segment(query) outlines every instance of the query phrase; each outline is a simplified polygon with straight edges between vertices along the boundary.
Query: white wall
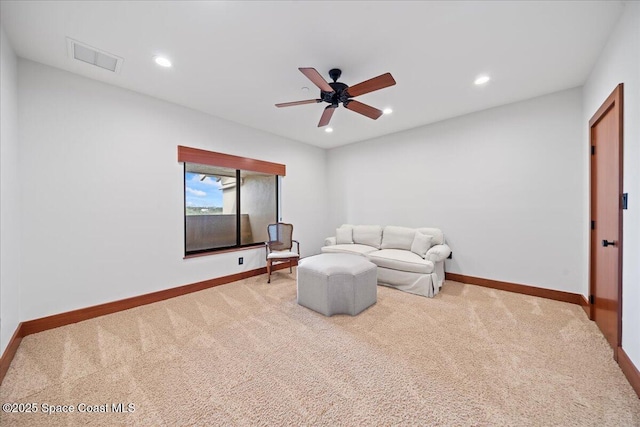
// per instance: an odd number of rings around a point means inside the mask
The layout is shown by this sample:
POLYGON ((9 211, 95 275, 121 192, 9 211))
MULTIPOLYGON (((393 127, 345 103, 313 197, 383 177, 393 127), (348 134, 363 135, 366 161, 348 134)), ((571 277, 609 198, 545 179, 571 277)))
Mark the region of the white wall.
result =
MULTIPOLYGON (((589 143, 588 121, 608 96, 619 83, 624 83, 623 103, 624 123, 623 145, 624 159, 624 176, 623 191, 629 193, 628 210, 623 211, 623 325, 622 347, 637 367, 640 367, 640 336, 637 329, 640 321, 640 125, 640 4, 635 2, 627 2, 618 24, 584 86, 584 105, 582 122, 585 123, 582 144, 585 148, 583 159, 585 173, 583 179, 583 191, 586 214, 583 223, 588 222, 589 190, 589 155, 586 149, 589 143)), ((586 295, 589 291, 587 283, 581 292, 586 295)), ((588 245, 584 252, 588 258, 588 245)))
POLYGON ((20 58, 18 62, 19 80, 20 175, 23 198, 22 319, 26 320, 262 267, 264 263, 264 248, 183 260, 183 191, 182 164, 177 162, 177 146, 182 145, 286 164, 288 170, 282 188, 283 220, 295 223, 295 232, 304 256, 318 252, 326 232, 321 226, 326 218, 325 150, 284 139, 153 98, 98 82, 20 58), (243 266, 238 265, 238 256, 246 258, 243 266))
POLYGON ((21 222, 20 199, 20 181, 18 147, 18 94, 17 59, 4 31, 0 26, 0 236, 0 307, 0 355, 4 352, 9 340, 15 331, 20 321, 19 305, 20 287, 20 238, 21 222))
POLYGON ((460 117, 369 141, 330 150, 328 155, 329 187, 332 228, 344 223, 440 227, 453 251, 453 259, 447 262, 447 271, 467 275, 578 293, 586 279, 582 249, 584 244, 582 191, 583 163, 581 91, 577 88, 460 117))

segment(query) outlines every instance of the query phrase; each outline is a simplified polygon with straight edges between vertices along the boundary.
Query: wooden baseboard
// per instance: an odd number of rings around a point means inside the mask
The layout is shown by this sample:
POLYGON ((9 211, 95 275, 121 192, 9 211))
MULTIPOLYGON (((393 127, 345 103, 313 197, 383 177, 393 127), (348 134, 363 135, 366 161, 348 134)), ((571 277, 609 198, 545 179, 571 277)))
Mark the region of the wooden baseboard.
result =
MULTIPOLYGON (((32 334, 105 315, 157 302, 186 294, 229 283, 266 273, 266 267, 257 269, 186 285, 146 294, 76 310, 23 322, 23 337, 32 334)), ((288 264, 274 265, 274 270, 288 268, 288 264)))
POLYGON ((592 311, 591 313, 592 306, 588 301, 583 295, 580 295, 580 304, 583 309, 590 320, 592 320, 592 311))
POLYGON ((9 341, 7 346, 5 350, 0 358, 0 384, 1 384, 6 374, 18 348, 22 339, 24 336, 22 328, 23 323, 20 323, 9 341))
MULTIPOLYGON (((6 373, 23 337, 32 334, 105 315, 156 302, 217 286, 259 275, 266 274, 266 267, 186 285, 98 305, 31 320, 20 323, 3 354, 0 360, 0 385, 6 373)), ((274 265, 273 271, 289 268, 289 263, 274 265)), ((297 266, 297 262, 293 261, 293 266, 297 266)))
POLYGON ((445 280, 449 280, 486 287, 512 292, 534 296, 571 303, 576 304, 581 304, 581 295, 567 292, 542 288, 514 283, 505 282, 446 272, 445 275, 445 280))
POLYGON ((618 357, 618 363, 621 369, 625 375, 632 387, 640 399, 640 372, 630 359, 622 347, 618 347, 617 351, 618 357))

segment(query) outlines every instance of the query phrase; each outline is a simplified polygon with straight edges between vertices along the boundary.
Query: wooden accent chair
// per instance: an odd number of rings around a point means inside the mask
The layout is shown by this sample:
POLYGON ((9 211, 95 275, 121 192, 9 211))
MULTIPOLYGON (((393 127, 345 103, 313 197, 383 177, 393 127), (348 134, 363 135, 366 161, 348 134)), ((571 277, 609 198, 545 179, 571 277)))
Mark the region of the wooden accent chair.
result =
POLYGON ((299 242, 292 239, 293 231, 293 225, 285 223, 268 224, 268 233, 269 241, 265 242, 266 250, 266 256, 268 276, 268 283, 270 283, 270 279, 272 268, 274 263, 278 264, 286 262, 289 262, 290 272, 291 274, 293 261, 300 258, 299 242), (293 243, 296 243, 296 253, 292 249, 293 243))

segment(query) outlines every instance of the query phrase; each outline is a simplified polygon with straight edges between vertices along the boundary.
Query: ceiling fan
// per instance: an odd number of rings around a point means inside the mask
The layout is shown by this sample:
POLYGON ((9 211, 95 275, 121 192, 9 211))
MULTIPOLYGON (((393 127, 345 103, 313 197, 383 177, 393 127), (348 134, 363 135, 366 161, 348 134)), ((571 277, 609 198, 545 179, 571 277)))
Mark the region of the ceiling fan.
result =
POLYGON ((326 102, 330 104, 325 109, 318 124, 318 128, 328 125, 335 110, 341 102, 344 107, 358 113, 375 120, 380 117, 384 112, 368 105, 352 99, 351 98, 394 85, 397 83, 389 72, 352 86, 337 81, 341 75, 341 69, 331 69, 328 74, 333 81, 332 83, 327 83, 317 70, 308 67, 298 69, 320 89, 320 98, 307 100, 275 104, 276 107, 287 107, 291 106, 315 103, 326 102))

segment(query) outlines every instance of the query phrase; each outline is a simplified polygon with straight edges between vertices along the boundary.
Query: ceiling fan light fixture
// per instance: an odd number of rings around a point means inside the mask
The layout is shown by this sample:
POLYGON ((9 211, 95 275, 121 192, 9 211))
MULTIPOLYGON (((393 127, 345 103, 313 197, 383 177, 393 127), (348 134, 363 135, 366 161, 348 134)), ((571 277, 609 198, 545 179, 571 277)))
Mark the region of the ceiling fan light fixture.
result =
POLYGON ((172 65, 171 61, 167 58, 162 56, 154 56, 153 58, 155 63, 160 66, 167 68, 171 67, 172 65))
POLYGON ((476 78, 474 82, 475 85, 482 85, 487 83, 490 81, 490 77, 487 75, 481 75, 476 78))
POLYGON ((383 114, 388 115, 392 113, 393 111, 394 110, 390 108, 386 108, 383 110, 383 114))
POLYGON ((333 128, 329 127, 327 127, 326 129, 325 127, 325 132, 327 133, 331 133, 333 132, 333 128))

